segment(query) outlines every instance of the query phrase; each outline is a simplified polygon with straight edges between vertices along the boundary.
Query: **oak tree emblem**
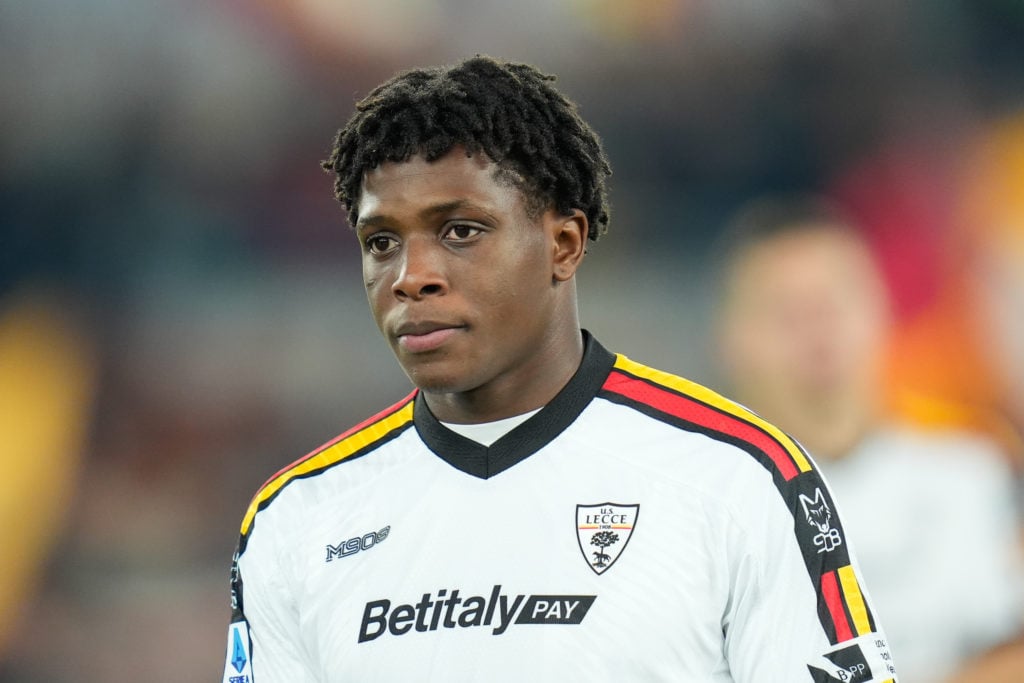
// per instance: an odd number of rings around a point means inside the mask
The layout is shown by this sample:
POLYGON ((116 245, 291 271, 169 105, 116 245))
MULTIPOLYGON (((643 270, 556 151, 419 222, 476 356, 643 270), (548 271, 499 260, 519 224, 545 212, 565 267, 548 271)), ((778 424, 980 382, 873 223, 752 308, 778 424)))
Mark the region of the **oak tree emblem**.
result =
POLYGON ((602 550, 618 542, 619 538, 618 534, 608 531, 602 531, 595 534, 590 540, 591 545, 597 546, 601 549, 592 553, 595 559, 592 565, 601 568, 607 567, 611 560, 611 556, 602 550))
POLYGON ((580 549, 590 568, 599 575, 608 570, 622 554, 628 543, 634 530, 639 510, 639 504, 623 505, 609 502, 590 505, 576 505, 577 538, 580 549))

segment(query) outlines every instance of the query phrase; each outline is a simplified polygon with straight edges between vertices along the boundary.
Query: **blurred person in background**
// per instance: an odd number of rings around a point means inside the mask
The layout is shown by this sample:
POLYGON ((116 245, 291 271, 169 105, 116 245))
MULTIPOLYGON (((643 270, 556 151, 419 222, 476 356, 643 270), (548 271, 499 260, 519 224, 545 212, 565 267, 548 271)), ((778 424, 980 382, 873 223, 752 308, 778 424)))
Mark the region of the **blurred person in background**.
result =
POLYGON ((575 278, 587 245, 607 229, 607 160, 596 134, 546 76, 532 67, 478 56, 455 65, 403 72, 371 91, 339 134, 326 168, 337 174, 335 190, 362 245, 363 280, 374 318, 416 391, 281 471, 258 491, 245 515, 232 570, 232 609, 223 683, 347 680, 668 680, 775 683, 842 680, 853 671, 861 683, 894 681, 896 670, 855 568, 827 487, 796 444, 771 424, 699 385, 610 353, 580 326, 575 278))
POLYGON ((926 429, 892 420, 886 410, 884 377, 890 317, 886 289, 868 248, 855 227, 824 200, 814 197, 775 197, 757 201, 740 211, 723 240, 718 353, 737 399, 795 436, 820 464, 841 505, 842 515, 887 630, 904 681, 1017 681, 1024 662, 1024 647, 1020 643, 1022 604, 1017 522, 1012 474, 995 443, 973 434, 937 428, 926 429))

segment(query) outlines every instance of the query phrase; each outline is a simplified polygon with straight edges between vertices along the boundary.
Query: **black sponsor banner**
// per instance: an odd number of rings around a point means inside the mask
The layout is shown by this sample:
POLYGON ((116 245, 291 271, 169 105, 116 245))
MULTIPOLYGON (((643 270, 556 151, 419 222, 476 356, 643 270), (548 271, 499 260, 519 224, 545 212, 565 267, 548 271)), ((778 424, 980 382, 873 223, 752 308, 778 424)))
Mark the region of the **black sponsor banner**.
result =
POLYGON ((520 611, 515 623, 520 624, 580 624, 597 596, 565 595, 530 595, 520 611))

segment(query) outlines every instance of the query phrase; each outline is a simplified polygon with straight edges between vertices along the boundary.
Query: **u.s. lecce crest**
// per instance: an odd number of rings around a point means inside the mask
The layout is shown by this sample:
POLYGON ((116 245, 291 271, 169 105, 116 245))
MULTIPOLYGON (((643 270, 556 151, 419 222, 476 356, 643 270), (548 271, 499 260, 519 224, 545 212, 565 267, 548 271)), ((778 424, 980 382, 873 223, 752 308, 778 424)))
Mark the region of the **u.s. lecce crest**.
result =
POLYGON ((577 536, 581 552, 588 565, 598 575, 602 574, 610 568, 622 554, 635 528, 639 510, 639 504, 620 504, 607 502, 598 504, 576 506, 577 536))

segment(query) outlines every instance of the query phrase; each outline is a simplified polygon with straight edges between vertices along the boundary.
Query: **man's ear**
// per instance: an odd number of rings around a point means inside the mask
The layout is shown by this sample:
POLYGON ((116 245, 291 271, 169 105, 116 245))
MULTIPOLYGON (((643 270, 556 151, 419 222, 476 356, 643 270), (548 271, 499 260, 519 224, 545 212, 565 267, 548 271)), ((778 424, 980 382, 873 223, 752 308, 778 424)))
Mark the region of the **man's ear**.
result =
POLYGON ((545 218, 552 235, 553 254, 552 275, 554 282, 567 281, 573 277, 583 259, 589 227, 586 215, 580 209, 574 209, 570 215, 563 215, 553 210, 548 211, 545 218))

